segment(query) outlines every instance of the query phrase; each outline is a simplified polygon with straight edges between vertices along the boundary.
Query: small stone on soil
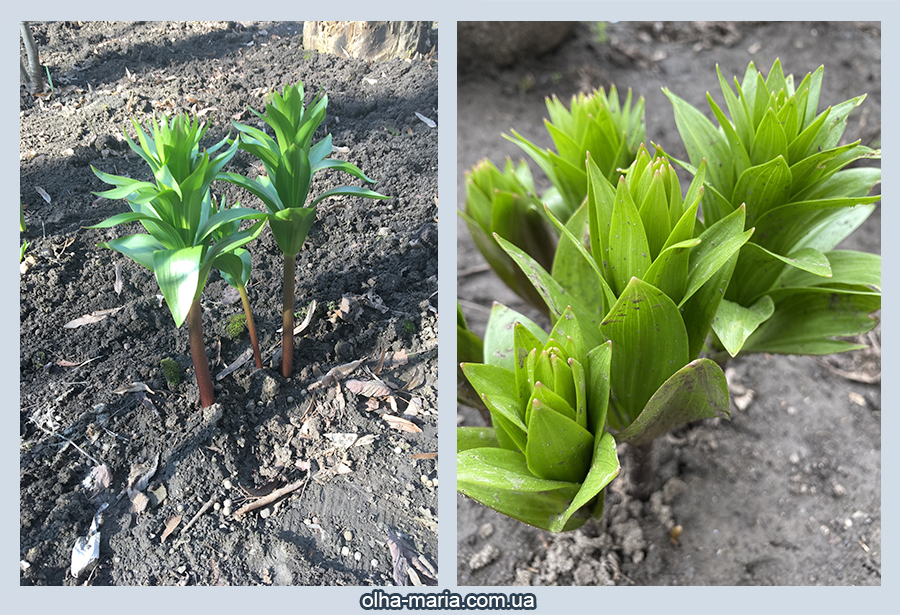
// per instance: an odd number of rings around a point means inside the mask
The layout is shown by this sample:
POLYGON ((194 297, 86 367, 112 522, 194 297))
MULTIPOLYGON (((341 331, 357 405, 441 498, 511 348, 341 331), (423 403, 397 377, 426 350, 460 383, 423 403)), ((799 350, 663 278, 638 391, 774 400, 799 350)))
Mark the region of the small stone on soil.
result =
POLYGON ((345 540, 349 542, 350 541, 351 541, 353 537, 352 532, 348 530, 349 531, 345 531, 343 535, 345 540))
POLYGON ((356 561, 360 561, 362 556, 362 554, 358 551, 357 550, 354 554, 354 558, 356 561))
POLYGON ((345 557, 349 555, 350 551, 348 547, 347 546, 343 546, 341 550, 341 555, 345 557))
POLYGON ((468 563, 471 570, 478 570, 485 567, 500 558, 501 552, 497 547, 491 544, 487 544, 470 558, 468 563))
POLYGON ((232 489, 233 485, 230 479, 228 478, 227 478, 223 480, 223 487, 226 489, 232 489))
POLYGON ((486 539, 490 537, 494 533, 495 529, 493 525, 489 523, 484 523, 486 524, 481 525, 478 530, 478 534, 482 539, 486 539))

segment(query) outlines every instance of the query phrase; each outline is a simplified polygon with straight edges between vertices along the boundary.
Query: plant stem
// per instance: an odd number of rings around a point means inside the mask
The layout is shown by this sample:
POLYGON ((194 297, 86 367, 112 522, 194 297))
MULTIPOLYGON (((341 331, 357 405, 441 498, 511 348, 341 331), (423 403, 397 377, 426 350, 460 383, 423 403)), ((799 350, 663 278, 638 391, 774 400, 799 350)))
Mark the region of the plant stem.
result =
POLYGON ((202 331, 202 322, 200 302, 198 297, 192 304, 186 319, 188 328, 191 352, 195 375, 199 389, 201 406, 205 408, 215 403, 213 384, 211 380, 202 331))
POLYGON ((258 369, 262 369, 262 365, 261 354, 259 348, 255 324, 244 284, 238 287, 246 316, 247 326, 254 354, 255 362, 258 369))
POLYGON ((28 80, 25 84, 31 88, 32 93, 41 93, 44 87, 42 67, 40 63, 39 53, 31 31, 29 22, 20 22, 20 29, 29 64, 29 69, 27 74, 28 80))
POLYGON ((630 471, 630 476, 632 487, 632 496, 641 501, 649 500, 653 479, 652 452, 653 441, 652 440, 643 444, 631 446, 633 464, 630 471))
POLYGON ((285 254, 283 289, 283 337, 282 341, 283 349, 282 373, 284 378, 290 378, 292 371, 293 349, 294 306, 296 254, 285 254))

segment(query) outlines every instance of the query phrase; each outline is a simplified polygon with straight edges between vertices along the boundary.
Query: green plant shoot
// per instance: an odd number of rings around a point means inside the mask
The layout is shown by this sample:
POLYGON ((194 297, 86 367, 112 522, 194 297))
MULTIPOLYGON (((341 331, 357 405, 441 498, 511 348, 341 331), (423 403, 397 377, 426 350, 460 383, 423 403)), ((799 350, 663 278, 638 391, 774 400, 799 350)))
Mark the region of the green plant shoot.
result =
POLYGON ((316 205, 327 197, 345 195, 374 199, 391 198, 365 188, 350 186, 342 186, 328 190, 307 203, 313 173, 326 169, 344 171, 363 181, 375 183, 353 164, 327 157, 332 153, 332 142, 330 134, 317 143, 311 143, 315 132, 324 119, 328 100, 325 94, 318 96, 308 108, 304 108, 304 92, 302 83, 284 88, 282 96, 273 91, 264 114, 250 110, 274 130, 275 138, 256 128, 234 123, 241 135, 234 143, 261 160, 267 173, 251 179, 232 173, 222 172, 219 177, 246 189, 262 200, 268 211, 267 218, 275 240, 284 257, 283 306, 283 351, 282 374, 286 379, 291 376, 293 357, 294 300, 294 282, 296 258, 316 217, 316 205))
POLYGON ((184 115, 177 115, 169 121, 149 121, 152 135, 147 135, 136 120, 132 120, 138 139, 137 144, 125 133, 129 146, 148 163, 153 173, 154 183, 113 175, 92 169, 100 179, 117 187, 97 194, 111 199, 125 198, 132 211, 116 215, 90 228, 108 228, 125 223, 139 221, 148 232, 113 239, 98 245, 120 252, 153 272, 177 327, 187 320, 193 362, 203 408, 214 403, 214 394, 203 340, 200 297, 211 269, 219 256, 231 252, 253 240, 261 232, 265 214, 252 209, 234 208, 216 212, 209 205, 209 186, 237 150, 237 143, 212 156, 226 145, 226 138, 201 154, 198 144, 206 131, 206 126, 184 115), (258 220, 250 228, 216 239, 221 226, 243 219, 258 220))
MULTIPOLYGON (((252 262, 250 253, 245 249, 238 247, 231 251, 220 254, 214 261, 214 267, 218 269, 226 283, 238 290, 242 303, 245 318, 257 369, 262 369, 263 365, 257 335, 255 324, 246 289, 246 285, 249 281, 252 269, 252 262)), ((216 239, 222 239, 239 231, 241 220, 236 219, 231 222, 220 226, 216 233, 216 239)), ((220 208, 215 209, 215 202, 211 200, 212 214, 229 210, 223 196, 220 208)), ((232 209, 238 208, 239 204, 235 203, 232 209)))
POLYGON ((463 427, 457 429, 457 487, 460 492, 497 511, 537 527, 557 532, 579 528, 590 516, 600 517, 603 509, 603 488, 620 472, 614 438, 604 429, 609 396, 610 344, 599 345, 588 353, 577 320, 569 309, 558 320, 549 336, 529 319, 499 304, 494 304, 485 339, 483 363, 462 363, 463 372, 490 412, 493 427, 463 427))
POLYGON ((732 277, 713 324, 717 344, 733 357, 742 351, 796 354, 827 354, 861 347, 841 339, 871 330, 877 322, 869 315, 880 308, 880 256, 834 248, 873 212, 880 195, 868 195, 881 178, 881 169, 870 167, 845 168, 857 160, 880 159, 880 152, 859 143, 841 144, 848 117, 865 99, 865 94, 817 112, 825 67, 809 74, 795 87, 793 75, 784 75, 780 61, 776 59, 766 78, 750 63, 741 83, 735 77, 734 90, 717 70, 730 120, 709 93, 706 97, 719 127, 682 99, 667 91, 690 162, 678 162, 693 174, 703 159, 720 161, 707 170, 703 203, 704 220, 708 225, 727 217, 739 207, 746 207, 746 225, 757 228, 752 240, 741 249, 732 277))

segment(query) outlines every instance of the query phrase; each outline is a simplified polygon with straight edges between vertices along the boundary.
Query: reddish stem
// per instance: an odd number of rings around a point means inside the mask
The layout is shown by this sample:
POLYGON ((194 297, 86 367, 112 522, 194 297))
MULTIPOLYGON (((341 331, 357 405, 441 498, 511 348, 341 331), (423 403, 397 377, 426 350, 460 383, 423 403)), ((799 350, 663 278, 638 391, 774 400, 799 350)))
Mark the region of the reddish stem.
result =
POLYGON ((202 330, 202 322, 200 302, 198 297, 192 304, 186 319, 189 335, 191 354, 200 395, 201 406, 205 408, 215 403, 214 389, 209 370, 202 330))
POLYGON ((249 302, 245 287, 242 284, 238 289, 240 294, 244 309, 249 333, 254 354, 255 362, 258 369, 262 369, 262 365, 261 354, 259 348, 255 324, 249 302))
POLYGON ((296 254, 285 254, 283 289, 283 358, 282 373, 285 378, 290 378, 292 371, 294 315, 294 301, 296 254))

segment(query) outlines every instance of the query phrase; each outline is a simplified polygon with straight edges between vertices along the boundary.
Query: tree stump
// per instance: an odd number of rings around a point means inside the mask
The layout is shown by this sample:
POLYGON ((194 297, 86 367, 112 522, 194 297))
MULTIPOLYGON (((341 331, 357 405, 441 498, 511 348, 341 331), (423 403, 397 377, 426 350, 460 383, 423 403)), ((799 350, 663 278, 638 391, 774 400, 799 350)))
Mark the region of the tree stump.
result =
POLYGON ((304 21, 303 38, 304 48, 347 57, 376 61, 411 57, 416 53, 426 54, 434 44, 430 39, 433 22, 365 22, 343 21, 304 21))

